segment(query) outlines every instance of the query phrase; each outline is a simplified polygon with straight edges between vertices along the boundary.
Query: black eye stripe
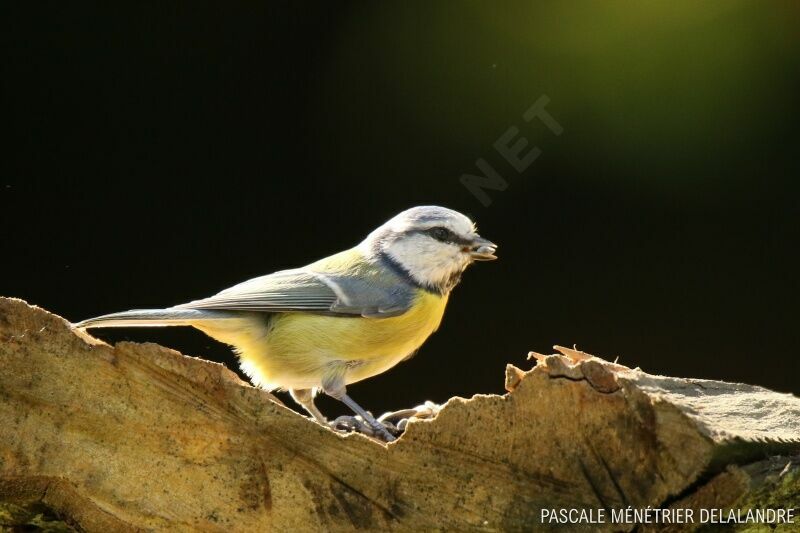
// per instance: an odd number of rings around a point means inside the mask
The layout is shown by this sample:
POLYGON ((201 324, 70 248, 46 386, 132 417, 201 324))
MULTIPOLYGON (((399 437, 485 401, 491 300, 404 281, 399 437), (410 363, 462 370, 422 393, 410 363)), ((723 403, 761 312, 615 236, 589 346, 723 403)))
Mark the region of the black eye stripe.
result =
POLYGON ((436 227, 430 228, 421 232, 430 236, 438 241, 463 245, 468 245, 469 241, 460 237, 447 228, 438 226, 436 227))

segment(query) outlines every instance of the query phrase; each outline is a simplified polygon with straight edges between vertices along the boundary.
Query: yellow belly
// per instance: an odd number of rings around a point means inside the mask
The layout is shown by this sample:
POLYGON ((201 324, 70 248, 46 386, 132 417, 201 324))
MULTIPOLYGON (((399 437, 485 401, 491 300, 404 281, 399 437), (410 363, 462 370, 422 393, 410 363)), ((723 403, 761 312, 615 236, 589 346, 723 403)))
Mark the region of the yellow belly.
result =
POLYGON ((421 291, 410 311, 400 316, 388 318, 339 317, 298 313, 276 314, 267 331, 262 325, 259 333, 254 326, 238 326, 235 331, 223 332, 202 328, 210 335, 236 347, 239 354, 242 368, 251 378, 255 384, 269 389, 282 388, 306 388, 319 387, 326 372, 339 363, 346 364, 345 383, 353 383, 386 371, 417 350, 440 325, 448 298, 421 291))

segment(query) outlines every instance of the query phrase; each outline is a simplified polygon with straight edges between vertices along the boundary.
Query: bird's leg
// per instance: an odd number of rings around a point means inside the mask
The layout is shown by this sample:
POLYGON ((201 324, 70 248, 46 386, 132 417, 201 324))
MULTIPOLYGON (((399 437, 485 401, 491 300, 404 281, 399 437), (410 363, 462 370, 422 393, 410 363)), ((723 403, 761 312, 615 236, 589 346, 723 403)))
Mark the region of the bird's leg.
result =
POLYGON ((289 389, 291 397, 312 416, 314 420, 323 425, 330 426, 336 429, 345 429, 348 431, 358 431, 372 436, 374 432, 366 423, 353 416, 345 417, 339 417, 330 423, 319 410, 314 403, 314 394, 312 389, 289 389))
POLYGON ((346 387, 342 378, 338 375, 331 379, 324 379, 322 385, 323 391, 330 396, 342 402, 346 405, 367 424, 374 434, 387 442, 394 442, 395 438, 384 425, 379 422, 368 412, 361 407, 351 398, 346 393, 346 387))
POLYGON ((314 395, 312 389, 290 389, 289 391, 292 398, 312 416, 319 424, 327 425, 328 423, 327 419, 323 416, 314 403, 314 395))
POLYGON ((387 442, 394 442, 395 438, 384 425, 379 422, 368 412, 362 408, 351 398, 346 394, 342 394, 341 398, 337 398, 350 408, 354 412, 364 420, 377 435, 387 442))

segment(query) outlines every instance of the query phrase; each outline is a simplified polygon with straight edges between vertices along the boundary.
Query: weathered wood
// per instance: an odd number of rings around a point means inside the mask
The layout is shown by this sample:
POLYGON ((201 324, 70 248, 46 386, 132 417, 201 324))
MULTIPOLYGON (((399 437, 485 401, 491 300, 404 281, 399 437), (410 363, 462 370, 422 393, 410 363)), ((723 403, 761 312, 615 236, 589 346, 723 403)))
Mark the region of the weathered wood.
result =
MULTIPOLYGON (((289 410, 270 394, 247 385, 221 365, 186 356, 154 344, 119 343, 113 347, 72 329, 63 319, 18 300, 0 299, 0 495, 9 516, 43 506, 87 532, 161 529, 223 531, 349 530, 353 529, 518 531, 540 529, 540 508, 607 508, 665 506, 692 496, 716 476, 735 476, 743 488, 725 506, 748 497, 752 475, 740 467, 771 454, 800 452, 800 398, 747 385, 654 376, 561 347, 562 355, 542 356, 533 370, 506 369, 507 394, 452 398, 433 421, 413 421, 399 441, 386 446, 360 435, 339 435, 289 410)), ((590 530, 630 529, 634 527, 607 524, 590 530)))

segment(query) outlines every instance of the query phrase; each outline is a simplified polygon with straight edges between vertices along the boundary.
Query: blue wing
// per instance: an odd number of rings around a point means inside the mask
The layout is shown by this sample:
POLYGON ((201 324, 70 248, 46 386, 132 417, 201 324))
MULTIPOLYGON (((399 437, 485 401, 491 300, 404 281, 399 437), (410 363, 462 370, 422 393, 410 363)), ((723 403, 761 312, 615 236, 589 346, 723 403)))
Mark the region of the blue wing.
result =
POLYGON ((259 311, 264 312, 304 312, 345 316, 358 316, 374 318, 387 318, 405 313, 413 304, 415 289, 401 277, 379 264, 361 264, 356 268, 340 269, 323 273, 314 271, 314 265, 305 268, 281 271, 249 280, 222 291, 213 296, 174 307, 181 309, 259 311))

